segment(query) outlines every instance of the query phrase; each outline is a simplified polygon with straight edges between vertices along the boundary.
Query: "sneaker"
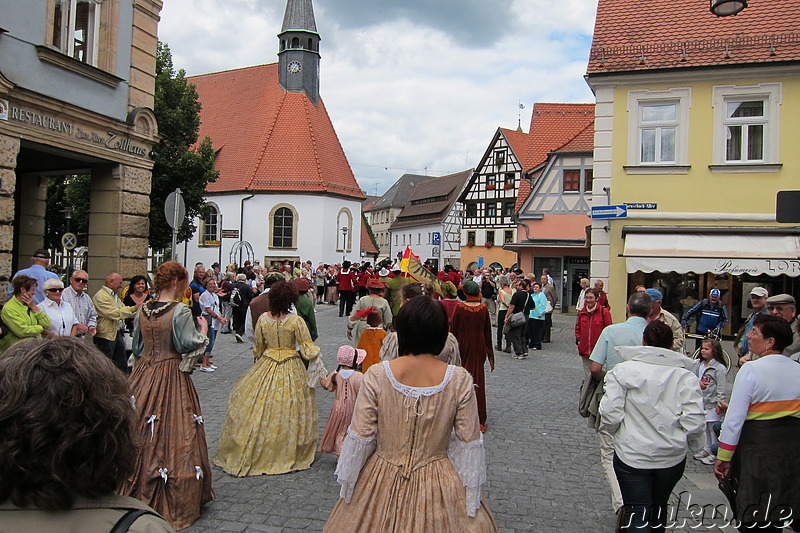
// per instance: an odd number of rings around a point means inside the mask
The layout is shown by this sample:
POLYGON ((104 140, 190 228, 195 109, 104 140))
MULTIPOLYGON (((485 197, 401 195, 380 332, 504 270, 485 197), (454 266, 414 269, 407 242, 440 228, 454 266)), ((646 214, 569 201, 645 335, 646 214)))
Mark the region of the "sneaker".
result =
POLYGON ((709 452, 705 450, 701 450, 700 452, 694 454, 692 457, 697 460, 701 460, 709 456, 710 456, 709 452))
POLYGON ((202 372, 214 372, 215 370, 211 367, 201 367, 200 370, 202 372))
POLYGON ((210 364, 209 367, 210 368, 214 370, 216 370, 218 367, 216 365, 212 364, 210 364))
POLYGON ((526 359, 528 358, 528 354, 526 353, 521 355, 520 354, 519 359, 526 359))
POLYGON ((710 454, 704 458, 702 458, 700 462, 703 464, 708 465, 714 465, 716 462, 716 456, 711 454, 710 454))
POLYGON ((237 343, 242 343, 244 342, 241 336, 237 333, 235 336, 237 343))

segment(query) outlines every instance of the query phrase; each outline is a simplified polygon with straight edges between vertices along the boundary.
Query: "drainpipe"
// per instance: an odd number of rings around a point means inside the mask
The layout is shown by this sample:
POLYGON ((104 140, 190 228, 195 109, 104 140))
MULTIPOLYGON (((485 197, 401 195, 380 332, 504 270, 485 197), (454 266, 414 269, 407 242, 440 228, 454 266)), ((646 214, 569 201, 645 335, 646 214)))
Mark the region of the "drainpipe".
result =
MULTIPOLYGON (((244 242, 243 225, 243 221, 244 217, 243 214, 244 202, 254 197, 254 193, 249 194, 251 195, 242 198, 240 206, 240 242, 241 243, 244 242)), ((239 261, 237 266, 240 267, 242 266, 242 247, 240 243, 239 251, 239 261)))

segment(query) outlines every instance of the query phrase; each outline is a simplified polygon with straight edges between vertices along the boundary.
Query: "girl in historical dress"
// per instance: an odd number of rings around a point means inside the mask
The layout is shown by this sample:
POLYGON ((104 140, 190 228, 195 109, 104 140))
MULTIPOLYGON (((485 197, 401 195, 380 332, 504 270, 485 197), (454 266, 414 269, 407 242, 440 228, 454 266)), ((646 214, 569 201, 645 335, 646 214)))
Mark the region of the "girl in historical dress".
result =
POLYGON ((350 346, 341 346, 337 352, 338 369, 325 378, 320 379, 320 383, 323 388, 329 391, 335 392, 335 398, 319 448, 319 452, 328 453, 336 452, 337 456, 341 453, 342 445, 352 418, 355 403, 364 374, 355 370, 356 366, 362 363, 367 354, 364 350, 354 348, 350 346))
POLYGON ((476 386, 476 392, 481 431, 485 433, 487 415, 485 393, 485 382, 484 365, 487 359, 493 372, 494 368, 494 353, 493 349, 490 317, 487 307, 481 303, 481 295, 479 285, 473 281, 467 281, 461 286, 466 297, 466 302, 462 302, 455 308, 450 329, 458 341, 462 365, 471 375, 476 386))
POLYGON ((339 460, 336 472, 341 488, 339 500, 329 518, 324 532, 387 531, 422 533, 448 531, 483 533, 497 531, 493 516, 481 496, 481 487, 485 480, 485 455, 478 421, 476 400, 470 375, 462 368, 437 360, 433 354, 441 351, 447 338, 447 317, 440 304, 427 297, 417 297, 404 304, 396 320, 400 357, 374 366, 367 372, 362 382, 353 417, 339 460))
POLYGON ((133 352, 139 358, 130 377, 131 401, 137 413, 137 425, 142 445, 136 460, 134 473, 122 487, 121 494, 137 498, 155 509, 178 530, 190 526, 199 516, 201 507, 213 499, 211 472, 200 403, 189 373, 197 357, 202 354, 208 341, 206 334, 208 325, 203 318, 198 318, 200 332, 196 329, 190 309, 178 300, 188 287, 188 271, 177 262, 171 261, 160 265, 155 274, 156 297, 143 304, 134 320, 133 352))
POLYGON ((215 463, 228 473, 237 476, 284 473, 309 468, 315 457, 318 429, 318 416, 314 389, 309 386, 309 380, 302 359, 313 361, 318 357, 319 349, 312 341, 306 324, 300 316, 290 313, 290 307, 298 299, 298 292, 292 283, 283 281, 274 284, 269 293, 269 311, 260 316, 255 327, 255 363, 240 379, 232 390, 216 456, 215 463))
POLYGON ((376 278, 368 280, 367 286, 368 294, 359 299, 353 308, 348 320, 347 331, 348 339, 353 339, 353 346, 358 346, 359 340, 362 333, 367 327, 366 314, 362 312, 368 309, 375 309, 380 312, 382 318, 381 325, 384 330, 388 330, 392 324, 393 316, 391 308, 388 302, 384 297, 385 287, 384 283, 376 278))

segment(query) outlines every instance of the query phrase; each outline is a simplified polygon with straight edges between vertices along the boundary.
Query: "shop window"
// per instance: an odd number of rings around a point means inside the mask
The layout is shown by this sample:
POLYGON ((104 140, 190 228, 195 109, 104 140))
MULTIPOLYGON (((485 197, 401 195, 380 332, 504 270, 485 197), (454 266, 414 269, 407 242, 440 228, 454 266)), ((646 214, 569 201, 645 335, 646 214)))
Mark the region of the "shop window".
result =
POLYGON ((753 164, 778 163, 778 114, 780 94, 780 84, 761 84, 753 87, 743 87, 723 86, 714 88, 715 124, 715 136, 714 159, 715 164, 753 164))
POLYGON ((563 192, 580 192, 580 177, 581 171, 578 169, 569 169, 563 171, 563 192))
POLYGON ((474 231, 468 231, 467 234, 467 244, 469 245, 473 245, 475 244, 476 236, 476 232, 474 231))
POLYGON ((93 65, 97 65, 98 33, 100 25, 100 16, 101 0, 55 0, 53 15, 53 33, 52 46, 76 60, 93 65))
POLYGON ((504 233, 504 243, 506 244, 510 244, 514 242, 514 234, 513 230, 505 230, 504 233))
POLYGON ((200 240, 199 245, 204 246, 219 246, 220 242, 219 236, 220 220, 220 215, 218 207, 213 204, 206 204, 203 208, 200 232, 200 240))
POLYGON ((495 239, 495 231, 493 230, 487 230, 486 233, 486 245, 489 246, 494 245, 495 239))

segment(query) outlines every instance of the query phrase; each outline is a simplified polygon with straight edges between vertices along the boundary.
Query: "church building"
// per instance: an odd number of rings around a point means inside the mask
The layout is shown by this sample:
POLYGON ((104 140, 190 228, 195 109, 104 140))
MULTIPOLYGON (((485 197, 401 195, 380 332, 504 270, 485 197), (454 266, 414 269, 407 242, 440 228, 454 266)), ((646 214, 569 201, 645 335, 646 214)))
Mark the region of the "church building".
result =
POLYGON ((215 153, 215 167, 220 173, 219 179, 207 187, 205 214, 197 221, 198 231, 186 245, 185 261, 188 266, 202 260, 208 265, 214 262, 242 264, 244 260, 258 260, 263 265, 286 261, 340 262, 344 259, 360 260, 361 241, 361 206, 365 195, 357 183, 319 93, 320 36, 317 31, 311 0, 288 0, 279 39, 278 63, 274 63, 190 77, 189 82, 195 85, 202 105, 200 138, 211 137, 215 153))

